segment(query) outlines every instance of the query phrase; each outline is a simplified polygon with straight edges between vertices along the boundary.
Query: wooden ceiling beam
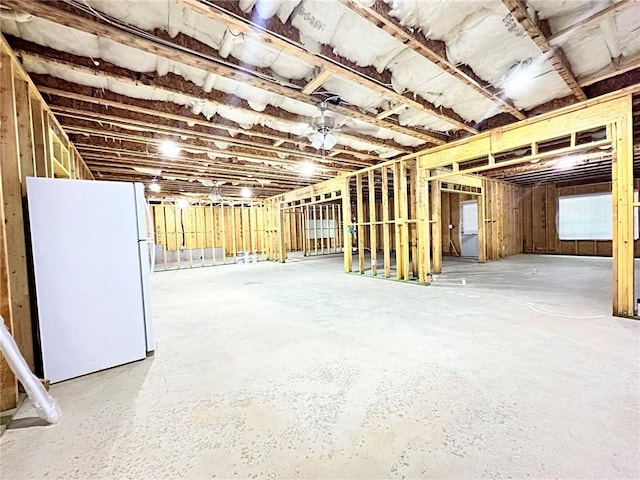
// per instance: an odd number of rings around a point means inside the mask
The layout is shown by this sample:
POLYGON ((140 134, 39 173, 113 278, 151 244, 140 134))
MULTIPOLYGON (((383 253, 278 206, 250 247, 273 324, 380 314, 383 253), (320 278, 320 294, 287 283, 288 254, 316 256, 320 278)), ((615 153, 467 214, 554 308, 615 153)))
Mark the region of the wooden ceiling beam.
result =
MULTIPOLYGON (((93 35, 107 37, 120 44, 191 66, 262 89, 266 91, 314 105, 318 100, 301 92, 302 88, 290 83, 286 85, 272 77, 268 79, 264 72, 233 59, 220 57, 218 51, 190 37, 183 35, 171 37, 164 31, 147 32, 143 35, 126 30, 127 26, 122 22, 105 14, 100 15, 109 22, 91 15, 69 4, 56 2, 35 2, 28 0, 3 0, 3 6, 28 13, 64 26, 93 35), (233 61, 238 65, 230 66, 233 61), (150 34, 156 39, 149 39, 150 34)), ((377 119, 372 115, 361 111, 355 106, 340 105, 331 108, 337 113, 393 131, 414 137, 435 145, 446 144, 446 137, 440 134, 402 126, 395 123, 377 119)), ((194 2, 193 6, 197 6, 199 2, 194 2)), ((200 12, 204 5, 200 4, 200 12)), ((339 68, 333 65, 332 69, 339 68)))
POLYGON ((324 69, 319 72, 314 79, 306 84, 302 91, 305 94, 309 95, 313 93, 317 89, 334 74, 328 70, 324 69))
MULTIPOLYGON (((222 142, 230 144, 226 151, 242 154, 239 148, 248 147, 258 151, 280 154, 313 160, 322 163, 326 161, 321 155, 309 155, 296 149, 283 149, 265 148, 264 144, 243 142, 237 143, 228 141, 225 137, 213 136, 189 129, 185 129, 138 121, 112 115, 102 115, 80 110, 51 105, 52 109, 61 123, 65 124, 65 118, 91 122, 101 125, 106 124, 120 128, 137 130, 144 129, 149 132, 165 135, 187 137, 191 137, 208 142, 222 142)), ((347 166, 370 166, 372 162, 365 162, 354 159, 342 159, 337 156, 334 160, 347 166)))
MULTIPOLYGON (((166 176, 185 175, 190 177, 193 181, 205 185, 198 180, 218 181, 227 183, 236 182, 240 182, 246 184, 257 184, 292 190, 299 187, 323 181, 331 178, 324 175, 312 175, 301 181, 299 177, 292 176, 285 178, 277 178, 273 179, 266 176, 257 174, 253 177, 249 177, 235 174, 222 176, 220 171, 214 168, 207 168, 200 172, 198 176, 194 176, 193 169, 183 165, 174 165, 162 168, 162 173, 159 175, 147 174, 133 169, 130 163, 125 160, 117 158, 89 157, 89 161, 91 168, 100 169, 111 167, 117 167, 122 170, 134 172, 140 175, 152 178, 162 178, 166 176), (265 180, 270 183, 264 183, 265 180)), ((136 166, 146 168, 155 168, 152 162, 146 162, 142 161, 136 166)))
MULTIPOLYGON (((297 176, 298 172, 293 165, 285 166, 274 166, 232 158, 226 159, 219 158, 213 159, 194 153, 183 152, 180 158, 169 160, 151 155, 137 144, 129 142, 90 139, 84 141, 87 143, 79 143, 79 149, 91 159, 119 159, 125 161, 133 162, 130 166, 137 166, 142 162, 147 162, 155 168, 163 169, 176 165, 186 165, 194 171, 205 170, 209 168, 216 168, 224 172, 232 174, 247 174, 252 175, 259 174, 268 178, 291 178, 297 176)), ((339 173, 325 167, 321 167, 318 174, 330 178, 339 173)))
MULTIPOLYGON (((323 49, 318 55, 304 48, 299 39, 298 31, 289 24, 281 24, 276 15, 264 22, 255 22, 257 18, 242 11, 238 3, 224 0, 208 0, 206 4, 198 0, 175 0, 181 5, 219 23, 229 26, 247 35, 251 35, 282 51, 290 54, 309 64, 358 84, 396 102, 406 102, 412 107, 429 114, 462 130, 472 133, 477 133, 476 129, 461 118, 455 111, 436 106, 422 98, 415 98, 413 92, 398 93, 388 86, 390 79, 384 81, 376 80, 379 75, 373 67, 362 67, 333 53, 331 47, 323 49), (262 24, 267 24, 266 29, 262 24)), ((368 115, 368 122, 383 126, 374 122, 391 123, 368 115)), ((404 134, 407 128, 394 123, 395 127, 390 129, 404 134), (400 129, 405 129, 404 133, 400 129)), ((332 110, 341 113, 342 106, 332 106, 332 110)), ((433 139, 428 139, 423 136, 418 137, 433 143, 433 139)), ((412 133, 415 129, 408 128, 412 133)))
POLYGON ((501 105, 503 109, 517 119, 522 120, 527 116, 518 110, 510 99, 500 95, 491 85, 483 81, 469 68, 464 69, 448 61, 445 42, 427 39, 421 32, 412 31, 400 24, 401 23, 390 14, 391 7, 382 0, 377 0, 370 6, 365 6, 356 0, 339 0, 346 6, 354 12, 384 31, 431 62, 484 97, 501 105))
POLYGON ((580 101, 586 100, 587 98, 573 73, 569 62, 561 48, 557 46, 552 46, 541 29, 536 13, 533 19, 528 15, 527 6, 524 0, 502 0, 512 16, 521 26, 538 47, 548 60, 570 89, 575 97, 580 101))
MULTIPOLYGON (((246 130, 230 125, 208 121, 177 105, 164 102, 157 102, 135 99, 121 95, 117 95, 110 92, 95 92, 91 87, 85 87, 81 89, 84 93, 78 93, 65 90, 55 87, 49 87, 43 76, 33 75, 32 77, 40 92, 49 96, 63 98, 73 102, 81 102, 95 105, 104 110, 108 111, 113 108, 140 114, 154 116, 158 118, 180 122, 188 126, 195 125, 207 128, 225 130, 230 140, 235 136, 244 135, 255 138, 268 139, 272 141, 284 140, 295 144, 306 143, 306 139, 299 139, 282 132, 270 133, 263 133, 267 131, 274 131, 265 127, 246 130), (136 100, 135 105, 131 100, 136 100)), ((365 159, 377 158, 368 153, 340 145, 331 150, 365 159)), ((312 151, 317 155, 316 150, 309 146, 300 151, 306 155, 312 151)), ((53 100, 49 104, 58 106, 57 101, 53 100)))
MULTIPOLYGON (((167 82, 159 82, 154 79, 148 79, 144 82, 133 79, 133 71, 129 77, 109 70, 105 61, 98 66, 89 67, 32 52, 17 49, 16 53, 24 58, 42 61, 48 64, 82 74, 102 79, 107 86, 109 79, 115 80, 124 85, 140 88, 152 88, 157 92, 169 95, 173 94, 190 97, 192 94, 185 91, 184 85, 191 83, 181 78, 182 88, 174 88, 163 85, 167 82)), ((296 116, 284 110, 273 107, 263 112, 258 112, 250 108, 247 102, 240 99, 237 102, 224 97, 231 97, 224 94, 207 93, 192 84, 190 84, 200 90, 200 96, 191 97, 194 103, 204 100, 214 105, 228 107, 230 103, 234 105, 234 109, 245 114, 292 125, 303 123, 310 124, 312 118, 296 116)), ((408 151, 406 147, 391 140, 384 140, 357 134, 348 134, 340 133, 339 136, 361 142, 385 148, 397 149, 404 152, 408 151)), ((217 114, 212 117, 213 122, 219 121, 222 117, 217 114)), ((243 128, 236 124, 234 128, 238 129, 243 128)))
POLYGON ((560 45, 567 41, 571 36, 578 32, 587 28, 592 27, 632 6, 637 5, 637 1, 631 0, 621 0, 621 1, 607 7, 584 19, 559 31, 548 37, 548 41, 551 46, 560 45))
MULTIPOLYGON (((155 137, 151 134, 144 134, 147 132, 139 132, 136 134, 120 131, 114 127, 109 128, 93 129, 82 126, 76 127, 68 123, 64 123, 63 126, 68 133, 77 135, 73 138, 74 144, 83 145, 82 137, 87 137, 108 138, 116 140, 124 140, 131 142, 140 143, 146 147, 151 146, 159 146, 165 139, 155 137)), ((234 158, 242 157, 258 161, 287 165, 299 165, 308 160, 301 158, 283 158, 257 153, 252 151, 236 152, 231 152, 227 150, 208 146, 203 142, 194 142, 186 143, 182 141, 173 140, 176 145, 183 151, 200 152, 204 154, 211 153, 217 153, 221 155, 227 155, 234 158)), ((342 172, 354 171, 356 168, 335 167, 335 164, 328 164, 325 168, 342 172)))
POLYGON ((581 77, 578 80, 581 86, 585 87, 609 78, 620 75, 640 67, 640 53, 636 53, 635 55, 618 57, 621 59, 617 63, 612 61, 609 65, 595 73, 581 77))

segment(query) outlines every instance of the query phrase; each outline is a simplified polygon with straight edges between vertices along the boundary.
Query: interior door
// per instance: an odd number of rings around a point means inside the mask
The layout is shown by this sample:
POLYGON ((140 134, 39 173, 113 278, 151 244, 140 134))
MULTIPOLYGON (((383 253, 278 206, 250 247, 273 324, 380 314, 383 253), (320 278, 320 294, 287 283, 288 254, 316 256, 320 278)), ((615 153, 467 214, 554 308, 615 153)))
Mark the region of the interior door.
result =
POLYGON ((461 256, 466 257, 478 257, 478 205, 476 200, 467 201, 461 202, 460 227, 461 256))

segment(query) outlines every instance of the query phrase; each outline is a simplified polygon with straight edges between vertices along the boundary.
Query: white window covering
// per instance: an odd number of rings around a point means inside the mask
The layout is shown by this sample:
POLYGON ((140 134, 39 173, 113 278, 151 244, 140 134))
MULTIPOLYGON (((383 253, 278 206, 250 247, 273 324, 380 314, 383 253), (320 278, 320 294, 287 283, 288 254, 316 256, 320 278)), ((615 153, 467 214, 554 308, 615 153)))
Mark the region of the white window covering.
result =
MULTIPOLYGON (((564 196, 559 197, 558 220, 558 231, 560 240, 612 240, 613 234, 613 222, 612 195, 607 193, 564 196)), ((638 239, 638 217, 637 210, 634 210, 634 238, 638 239)), ((637 202, 638 192, 634 192, 634 197, 637 202)))

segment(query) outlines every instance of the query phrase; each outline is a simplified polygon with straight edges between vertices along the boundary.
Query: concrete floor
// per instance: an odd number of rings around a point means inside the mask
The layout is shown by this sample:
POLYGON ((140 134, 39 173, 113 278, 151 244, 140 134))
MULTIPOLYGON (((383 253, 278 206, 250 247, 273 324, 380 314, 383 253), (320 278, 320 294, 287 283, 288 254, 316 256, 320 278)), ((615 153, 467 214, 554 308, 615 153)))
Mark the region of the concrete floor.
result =
POLYGON ((57 426, 39 426, 27 401, 0 441, 1 478, 171 478, 636 478, 640 477, 639 358, 640 322, 610 317, 611 260, 524 255, 484 265, 453 260, 430 288, 341 273, 341 256, 313 258, 288 264, 262 263, 159 273, 153 279, 158 350, 154 358, 52 386, 52 392, 63 409, 63 421, 57 426))

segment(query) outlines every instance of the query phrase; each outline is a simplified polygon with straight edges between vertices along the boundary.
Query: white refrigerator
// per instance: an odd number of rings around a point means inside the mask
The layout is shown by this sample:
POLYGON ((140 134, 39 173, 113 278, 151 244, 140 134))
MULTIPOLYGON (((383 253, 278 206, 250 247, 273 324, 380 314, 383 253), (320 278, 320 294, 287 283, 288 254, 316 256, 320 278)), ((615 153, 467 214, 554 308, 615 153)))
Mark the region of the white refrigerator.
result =
POLYGON ((27 196, 40 343, 45 378, 57 382, 142 359, 155 349, 150 305, 153 239, 143 185, 139 183, 91 181, 28 177, 27 182, 27 196))

